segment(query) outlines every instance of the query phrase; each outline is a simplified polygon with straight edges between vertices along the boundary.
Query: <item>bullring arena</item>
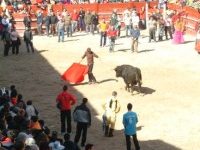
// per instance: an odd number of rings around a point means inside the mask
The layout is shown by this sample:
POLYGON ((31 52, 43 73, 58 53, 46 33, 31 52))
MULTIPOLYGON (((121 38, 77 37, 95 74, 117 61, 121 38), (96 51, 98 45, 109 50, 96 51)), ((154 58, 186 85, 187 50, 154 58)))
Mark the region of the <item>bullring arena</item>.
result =
MULTIPOLYGON (((60 131, 60 125, 59 112, 56 106, 56 97, 66 82, 61 80, 61 76, 66 69, 74 62, 79 62, 86 48, 90 47, 100 58, 95 60, 94 73, 99 83, 94 85, 87 85, 87 76, 82 84, 71 84, 69 91, 78 97, 78 105, 81 101, 82 97, 87 97, 89 100, 89 104, 92 114, 92 126, 89 128, 87 142, 95 144, 95 150, 122 150, 126 148, 125 139, 123 132, 122 119, 122 115, 127 111, 126 108, 127 103, 133 103, 133 111, 137 112, 139 120, 137 125, 138 129, 137 133, 139 142, 142 150, 195 150, 199 149, 200 129, 199 108, 200 104, 199 99, 200 95, 199 91, 200 87, 200 72, 199 68, 200 64, 200 57, 194 49, 194 37, 185 36, 186 41, 184 44, 174 45, 169 41, 148 43, 148 39, 144 31, 139 41, 139 53, 131 53, 130 48, 130 39, 126 38, 120 38, 116 40, 115 53, 108 53, 108 47, 99 48, 99 35, 87 35, 83 32, 78 32, 72 37, 66 38, 64 43, 57 43, 57 37, 35 36, 33 41, 36 49, 35 54, 27 53, 23 42, 18 56, 12 55, 5 57, 2 56, 3 49, 1 41, 0 70, 0 86, 9 86, 15 83, 18 92, 24 94, 24 100, 31 99, 40 112, 40 117, 44 119, 51 130, 60 131), (103 113, 102 105, 111 94, 114 89, 118 92, 121 109, 117 117, 117 123, 113 138, 108 138, 103 136, 101 117, 103 113), (129 64, 140 68, 143 76, 142 94, 135 93, 132 95, 125 91, 123 79, 115 77, 114 67, 123 64, 129 64)), ((75 133, 75 125, 73 122, 72 139, 75 133)), ((86 64, 86 60, 80 63, 86 64)), ((126 33, 122 32, 122 36, 126 33)))

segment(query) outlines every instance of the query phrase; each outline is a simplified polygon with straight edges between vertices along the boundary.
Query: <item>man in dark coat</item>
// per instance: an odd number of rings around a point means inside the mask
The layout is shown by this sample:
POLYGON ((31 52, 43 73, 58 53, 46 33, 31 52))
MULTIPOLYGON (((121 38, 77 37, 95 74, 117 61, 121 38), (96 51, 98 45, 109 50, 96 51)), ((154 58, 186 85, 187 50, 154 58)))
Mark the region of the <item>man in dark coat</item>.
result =
POLYGON ((92 30, 91 31, 93 35, 95 30, 96 30, 98 34, 99 32, 98 28, 97 30, 97 26, 99 23, 99 18, 96 12, 94 12, 93 11, 91 20, 92 24, 92 30))
POLYGON ((75 143, 79 143, 78 142, 80 138, 81 134, 82 131, 82 136, 81 145, 82 147, 85 146, 86 139, 87 135, 87 128, 91 126, 91 114, 89 109, 86 105, 86 104, 88 100, 87 98, 83 98, 82 103, 82 104, 76 107, 73 114, 74 120, 76 123, 77 121, 76 133, 74 141, 75 143))
POLYGON ((32 39, 33 39, 32 32, 30 27, 26 27, 26 29, 24 33, 24 40, 26 44, 28 54, 30 52, 29 48, 29 44, 33 53, 34 53, 34 49, 32 39))
POLYGON ((49 36, 50 24, 51 23, 50 20, 51 14, 49 13, 45 18, 45 22, 44 20, 46 31, 46 35, 49 36))
POLYGON ((26 17, 25 15, 23 22, 25 27, 31 27, 31 21, 30 14, 28 13, 26 13, 26 17))
POLYGON ((56 33, 56 24, 58 21, 58 19, 54 12, 53 11, 50 17, 51 29, 51 34, 54 36, 56 33))
POLYGON ((37 14, 36 19, 37 17, 37 30, 39 35, 43 34, 42 33, 42 28, 43 20, 43 16, 41 11, 40 10, 37 14))
POLYGON ((4 30, 2 36, 2 40, 4 44, 4 56, 8 56, 9 50, 11 46, 11 35, 9 29, 8 28, 4 30))

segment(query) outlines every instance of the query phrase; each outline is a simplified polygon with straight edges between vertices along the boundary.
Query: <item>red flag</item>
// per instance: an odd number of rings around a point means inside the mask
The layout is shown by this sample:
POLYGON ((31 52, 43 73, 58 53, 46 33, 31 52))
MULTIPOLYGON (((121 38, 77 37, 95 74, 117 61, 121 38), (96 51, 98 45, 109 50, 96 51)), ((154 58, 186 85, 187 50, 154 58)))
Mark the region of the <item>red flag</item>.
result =
POLYGON ((84 79, 85 74, 89 73, 88 72, 88 67, 87 65, 83 65, 79 63, 73 63, 64 73, 62 76, 62 79, 67 81, 71 83, 79 83, 83 81, 84 79))

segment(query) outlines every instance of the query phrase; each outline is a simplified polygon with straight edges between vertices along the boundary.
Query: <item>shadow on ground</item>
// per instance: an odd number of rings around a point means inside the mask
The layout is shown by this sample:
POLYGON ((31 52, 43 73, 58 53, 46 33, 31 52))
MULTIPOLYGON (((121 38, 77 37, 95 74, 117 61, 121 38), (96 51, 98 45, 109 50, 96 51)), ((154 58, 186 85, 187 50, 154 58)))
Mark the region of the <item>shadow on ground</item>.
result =
POLYGON ((155 49, 144 49, 146 50, 141 50, 137 52, 139 53, 148 52, 155 51, 155 49))
MULTIPOLYGON (((103 79, 105 80, 97 81, 98 82, 94 84, 101 84, 106 82, 110 82, 113 81, 118 82, 118 80, 114 79, 103 79)), ((78 86, 90 84, 87 82, 83 82, 82 83, 72 84, 69 85, 73 86, 78 86)))

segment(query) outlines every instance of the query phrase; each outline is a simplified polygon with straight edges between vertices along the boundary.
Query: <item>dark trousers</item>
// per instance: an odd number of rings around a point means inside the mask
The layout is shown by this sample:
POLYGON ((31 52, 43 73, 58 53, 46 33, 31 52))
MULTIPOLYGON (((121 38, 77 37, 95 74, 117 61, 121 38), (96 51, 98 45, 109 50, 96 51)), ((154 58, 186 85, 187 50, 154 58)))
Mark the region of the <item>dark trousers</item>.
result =
POLYGON ((67 25, 66 27, 67 37, 69 37, 70 36, 71 38, 72 34, 72 25, 67 25))
POLYGON ((120 37, 121 33, 121 25, 117 27, 118 33, 118 37, 120 37))
POLYGON ((150 29, 149 32, 149 42, 151 42, 151 39, 155 39, 153 40, 156 41, 156 37, 155 33, 156 35, 156 30, 154 29, 150 29))
POLYGON ((30 52, 29 47, 30 46, 33 53, 34 51, 33 44, 31 40, 26 40, 25 42, 26 44, 27 52, 30 52))
POLYGON ((76 143, 78 143, 81 135, 82 134, 81 146, 82 145, 84 145, 86 141, 87 135, 87 123, 83 123, 79 122, 78 121, 76 129, 76 133, 74 141, 76 143))
POLYGON ((43 34, 42 33, 42 24, 37 24, 37 30, 39 35, 43 34))
POLYGON ((132 136, 135 147, 135 150, 140 150, 140 148, 139 143, 137 139, 137 135, 135 134, 133 135, 125 135, 126 139, 126 142, 127 150, 131 150, 131 139, 130 141, 131 137, 132 136))
POLYGON ((65 126, 66 118, 67 120, 67 132, 70 133, 71 133, 71 110, 64 110, 66 111, 62 111, 60 112, 61 126, 61 133, 64 133, 66 130, 65 126))
POLYGON ((100 39, 100 46, 102 46, 102 42, 104 47, 106 44, 107 35, 106 32, 101 32, 100 35, 101 36, 100 39))
POLYGON ((19 44, 17 43, 17 39, 16 41, 12 41, 12 53, 17 55, 19 52, 19 44))
POLYGON ((167 40, 168 38, 168 32, 170 36, 170 39, 172 39, 172 30, 171 26, 165 26, 165 36, 167 40))
POLYGON ((92 72, 93 68, 93 64, 89 64, 88 67, 88 74, 89 82, 96 82, 96 78, 94 76, 92 72))
POLYGON ((56 35, 56 24, 51 24, 51 33, 53 36, 56 35))
POLYGON ((49 36, 50 25, 46 25, 46 35, 49 36))
POLYGON ((8 56, 9 51, 10 47, 11 46, 9 41, 5 41, 4 46, 4 56, 8 56))
POLYGON ((85 29, 85 22, 83 18, 80 18, 79 23, 79 30, 82 31, 85 29))

